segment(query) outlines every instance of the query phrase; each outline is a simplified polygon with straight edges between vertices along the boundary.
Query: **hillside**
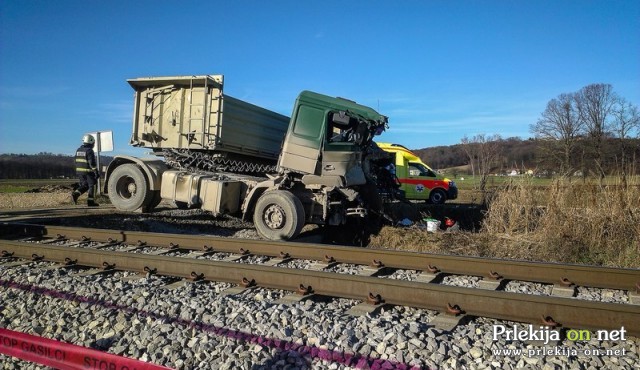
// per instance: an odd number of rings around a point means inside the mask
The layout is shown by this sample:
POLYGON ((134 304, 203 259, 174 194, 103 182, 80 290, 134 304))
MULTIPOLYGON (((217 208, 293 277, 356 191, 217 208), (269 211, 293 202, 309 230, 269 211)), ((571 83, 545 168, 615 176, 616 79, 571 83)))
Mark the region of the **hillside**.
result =
MULTIPOLYGON (((537 149, 537 141, 532 139, 523 140, 519 138, 510 138, 500 141, 500 149, 501 157, 499 163, 496 163, 496 170, 510 170, 514 168, 531 168, 536 167, 538 163, 536 155, 537 149)), ((413 150, 422 160, 433 168, 440 169, 456 167, 467 165, 469 161, 461 143, 455 145, 430 147, 413 150)))
MULTIPOLYGON (((497 142, 499 155, 497 160, 493 165, 491 173, 508 173, 515 169, 520 170, 536 169, 540 171, 546 171, 550 173, 557 170, 559 164, 559 160, 543 150, 542 141, 535 139, 508 138, 497 142)), ((469 165, 469 159, 463 148, 463 144, 455 144, 457 145, 429 147, 420 149, 412 149, 422 160, 434 169, 454 169, 460 173, 465 173, 463 166, 469 165)), ((620 139, 610 138, 603 142, 604 156, 608 165, 607 172, 612 173, 618 170, 617 166, 620 162, 620 139)), ((588 140, 578 142, 573 159, 574 168, 589 172, 593 165, 589 158, 591 154, 588 140)), ((625 139, 626 153, 630 166, 629 173, 640 171, 640 139, 625 139)))
MULTIPOLYGON (((72 156, 48 153, 40 153, 35 155, 15 154, 0 154, 0 179, 33 179, 56 178, 75 178, 75 173, 72 156)), ((536 139, 507 138, 497 141, 498 153, 497 160, 492 165, 491 173, 508 173, 515 169, 520 171, 532 169, 538 172, 552 173, 558 169, 559 163, 556 157, 543 150, 543 142, 536 139)), ((445 169, 462 174, 468 173, 469 159, 462 144, 447 146, 440 146, 412 149, 422 160, 434 169, 445 169)), ((605 171, 610 174, 619 171, 621 140, 613 138, 607 138, 603 143, 603 151, 605 162, 608 166, 605 171)), ((593 168, 589 140, 580 140, 577 145, 573 159, 573 168, 588 173, 593 168)), ((640 169, 640 139, 627 139, 625 143, 628 166, 627 173, 638 173, 640 169)), ((101 165, 105 166, 111 161, 113 157, 101 156, 101 165)))

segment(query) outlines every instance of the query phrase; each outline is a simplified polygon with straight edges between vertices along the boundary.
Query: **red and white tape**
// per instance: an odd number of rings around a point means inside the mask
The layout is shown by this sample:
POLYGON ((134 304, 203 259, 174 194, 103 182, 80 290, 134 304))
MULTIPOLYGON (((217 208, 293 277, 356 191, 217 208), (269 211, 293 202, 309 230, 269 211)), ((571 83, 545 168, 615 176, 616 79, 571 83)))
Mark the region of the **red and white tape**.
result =
POLYGON ((123 357, 80 346, 6 329, 0 327, 0 353, 32 362, 65 370, 85 369, 96 370, 171 370, 170 368, 123 357))

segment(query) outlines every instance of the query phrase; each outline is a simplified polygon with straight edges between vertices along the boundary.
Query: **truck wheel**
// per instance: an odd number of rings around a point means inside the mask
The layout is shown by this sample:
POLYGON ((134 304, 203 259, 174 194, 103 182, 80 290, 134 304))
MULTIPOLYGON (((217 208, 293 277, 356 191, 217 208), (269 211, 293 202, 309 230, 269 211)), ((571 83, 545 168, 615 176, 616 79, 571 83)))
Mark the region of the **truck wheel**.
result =
POLYGON ((136 164, 124 164, 115 169, 109 179, 108 190, 110 201, 117 209, 125 211, 134 211, 143 207, 149 204, 153 195, 149 188, 147 181, 141 169, 136 164))
POLYGON ((440 189, 435 189, 430 193, 429 198, 430 203, 435 204, 442 204, 445 202, 446 198, 446 194, 440 189))
POLYGON ((258 200, 254 212, 253 220, 257 231, 263 238, 273 240, 288 240, 297 236, 300 232, 305 222, 305 214, 302 204, 298 198, 288 191, 277 190, 265 192, 258 200))

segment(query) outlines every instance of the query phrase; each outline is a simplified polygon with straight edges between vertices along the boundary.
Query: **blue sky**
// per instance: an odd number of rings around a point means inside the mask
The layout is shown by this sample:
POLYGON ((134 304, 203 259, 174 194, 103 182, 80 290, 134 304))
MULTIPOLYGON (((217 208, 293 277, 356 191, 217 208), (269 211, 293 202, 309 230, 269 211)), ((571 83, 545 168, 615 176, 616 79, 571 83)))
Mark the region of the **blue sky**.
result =
POLYGON ((562 93, 573 92, 590 83, 611 83, 615 91, 637 105, 640 101, 640 1, 314 1, 29 1, 5 0, 0 2, 0 153, 73 153, 85 131, 114 130, 115 154, 138 154, 128 146, 132 112, 132 90, 126 82, 128 78, 170 75, 225 74, 225 93, 289 116, 297 94, 304 89, 344 97, 372 107, 390 117, 390 129, 379 139, 418 148, 459 143, 463 135, 492 134, 529 138, 529 125, 536 122, 549 100, 562 93))

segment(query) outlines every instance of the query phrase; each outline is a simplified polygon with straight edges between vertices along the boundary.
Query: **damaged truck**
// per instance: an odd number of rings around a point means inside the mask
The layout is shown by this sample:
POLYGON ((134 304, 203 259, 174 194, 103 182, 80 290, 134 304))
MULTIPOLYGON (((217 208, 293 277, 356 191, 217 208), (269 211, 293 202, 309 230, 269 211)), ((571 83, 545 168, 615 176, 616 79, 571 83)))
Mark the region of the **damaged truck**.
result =
POLYGON ((164 198, 179 207, 201 208, 215 215, 225 214, 236 215, 253 222, 259 235, 270 240, 287 240, 295 238, 305 224, 340 226, 353 224, 370 225, 381 220, 383 198, 378 179, 386 176, 384 166, 389 157, 372 142, 373 137, 387 128, 388 119, 374 110, 349 100, 303 91, 297 98, 290 118, 223 94, 223 75, 204 75, 142 78, 127 80, 134 91, 134 112, 130 145, 151 150, 154 157, 116 156, 105 172, 104 191, 118 210, 151 212, 164 198))

